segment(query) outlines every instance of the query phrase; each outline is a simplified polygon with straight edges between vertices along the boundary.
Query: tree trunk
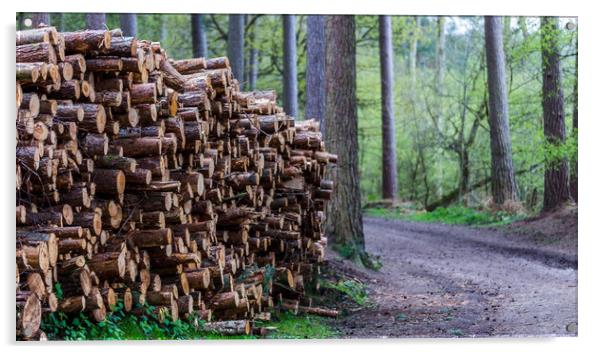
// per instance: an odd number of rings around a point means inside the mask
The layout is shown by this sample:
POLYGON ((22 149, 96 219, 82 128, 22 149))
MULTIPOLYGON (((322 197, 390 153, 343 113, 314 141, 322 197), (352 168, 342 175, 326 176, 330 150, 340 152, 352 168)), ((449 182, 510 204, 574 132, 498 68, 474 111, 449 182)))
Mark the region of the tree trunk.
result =
POLYGON ((86 29, 95 30, 102 30, 107 28, 106 25, 106 14, 104 13, 89 13, 87 14, 86 15, 86 29))
POLYGON ((417 56, 417 46, 420 26, 418 16, 413 16, 414 24, 413 29, 411 34, 410 45, 409 63, 410 83, 411 83, 410 90, 410 94, 413 103, 415 100, 415 93, 414 93, 416 86, 416 78, 417 56))
POLYGON ((511 32, 511 17, 509 16, 503 16, 505 17, 500 17, 503 24, 502 38, 503 44, 503 49, 504 53, 506 53, 510 52, 510 48, 509 47, 512 33, 511 32))
MULTIPOLYGON (((228 45, 227 52, 234 77, 242 80, 244 72, 244 15, 229 15, 228 36, 228 45)), ((244 85, 241 81, 240 85, 242 90, 244 85)))
POLYGON ((397 173, 395 121, 394 115, 393 94, 394 81, 393 78, 393 58, 392 39, 391 16, 379 16, 379 37, 380 59, 381 85, 382 144, 382 195, 383 199, 388 199, 395 200, 397 196, 397 173))
POLYGON ((250 24, 248 36, 248 46, 247 50, 248 54, 248 62, 246 73, 246 82, 248 85, 248 90, 255 90, 256 86, 258 70, 258 51, 256 47, 255 38, 255 22, 250 24))
POLYGON ((50 17, 50 13, 32 13, 32 18, 31 16, 32 24, 31 28, 38 28, 42 24, 49 26, 51 25, 50 17))
MULTIPOLYGON (((461 197, 460 190, 457 188, 452 191, 447 193, 440 199, 434 202, 430 203, 425 203, 425 210, 432 211, 439 207, 445 207, 457 201, 461 197)), ((469 186, 466 192, 470 192, 479 188, 484 187, 491 182, 491 177, 489 176, 474 183, 469 186)), ((538 165, 534 165, 529 168, 517 171, 515 175, 521 175, 527 173, 531 173, 532 171, 538 165)))
MULTIPOLYGON (((544 132, 547 141, 553 148, 564 143, 565 139, 564 104, 560 67, 560 57, 558 40, 558 19, 554 17, 541 17, 542 39, 541 39, 543 78, 543 110, 544 132)), ((555 209, 570 199, 568 162, 566 158, 555 161, 549 161, 546 165, 544 185, 544 211, 555 209)))
POLYGON ((485 39, 487 67, 487 77, 489 105, 489 114, 491 161, 492 192, 494 204, 501 206, 505 201, 517 199, 517 188, 514 173, 508 113, 508 102, 506 85, 505 60, 503 45, 502 19, 499 17, 485 16, 485 39))
POLYGON ((16 27, 18 31, 19 31, 23 30, 24 24, 23 25, 24 17, 24 13, 22 12, 18 12, 17 15, 17 25, 16 27))
POLYGON ((361 208, 361 198, 359 184, 358 151, 358 144, 357 131, 358 127, 356 98, 355 27, 355 21, 353 16, 329 16, 326 21, 326 87, 327 101, 325 120, 325 141, 328 148, 332 153, 338 154, 339 158, 335 171, 337 183, 331 201, 325 229, 335 245, 347 247, 354 251, 353 256, 357 261, 364 251, 364 239, 361 208))
MULTIPOLYGON (((445 71, 445 26, 446 20, 444 16, 439 16, 437 22, 438 39, 437 42, 437 60, 436 62, 437 72, 435 88, 436 92, 436 113, 437 125, 444 134, 446 131, 444 124, 443 109, 443 102, 445 71)), ((436 192, 437 198, 441 198, 443 194, 444 173, 443 166, 443 153, 441 152, 437 154, 436 161, 436 192)), ((438 137, 438 145, 442 147, 443 143, 440 137, 438 137)))
POLYGON ((284 95, 283 99, 284 103, 284 109, 287 114, 295 118, 299 117, 298 116, 297 91, 297 68, 296 39, 295 25, 296 20, 294 15, 283 15, 283 39, 284 63, 283 87, 284 95))
MULTIPOLYGON (((575 61, 575 73, 573 95, 573 104, 572 127, 572 133, 575 140, 577 143, 578 135, 578 54, 576 54, 575 61)), ((570 169, 570 193, 573 200, 577 203, 578 201, 578 158, 576 155, 574 162, 570 169)), ((575 52, 578 53, 578 41, 575 47, 575 52)))
POLYGON ((307 17, 307 45, 306 76, 306 91, 305 118, 309 119, 313 118, 319 121, 321 126, 321 130, 324 131, 324 119, 326 107, 325 78, 325 16, 321 15, 312 15, 307 17))
POLYGON ((250 58, 249 63, 250 61, 249 76, 249 90, 253 91, 256 90, 257 80, 258 74, 259 58, 259 54, 258 49, 253 46, 250 51, 250 58))
POLYGON ((159 40, 163 45, 164 47, 168 37, 167 24, 167 19, 168 21, 167 15, 163 14, 159 14, 160 27, 159 40))
POLYGON ((523 40, 525 40, 527 39, 529 35, 528 33, 528 29, 526 21, 526 17, 522 16, 518 18, 518 24, 523 36, 523 40))
POLYGON ((59 13, 61 14, 58 14, 59 23, 58 26, 56 26, 59 31, 59 32, 63 32, 67 30, 66 29, 65 17, 64 13, 59 13))
POLYGON ((458 152, 459 164, 459 169, 460 177, 458 189, 459 191, 458 197, 458 202, 464 205, 468 204, 467 203, 467 194, 469 190, 470 178, 470 164, 469 153, 467 148, 463 148, 458 152))
POLYGON ((204 18, 202 14, 191 14, 192 35, 193 55, 194 58, 203 57, 207 57, 208 55, 206 32, 204 21, 204 18))
POLYGON ((137 37, 137 17, 135 13, 124 13, 120 15, 120 26, 124 36, 131 37, 137 37))
POLYGON ((243 23, 245 31, 244 32, 245 39, 244 44, 244 53, 243 58, 244 56, 244 77, 237 79, 247 84, 249 80, 250 52, 250 41, 252 41, 251 35, 248 32, 249 14, 245 14, 243 23))

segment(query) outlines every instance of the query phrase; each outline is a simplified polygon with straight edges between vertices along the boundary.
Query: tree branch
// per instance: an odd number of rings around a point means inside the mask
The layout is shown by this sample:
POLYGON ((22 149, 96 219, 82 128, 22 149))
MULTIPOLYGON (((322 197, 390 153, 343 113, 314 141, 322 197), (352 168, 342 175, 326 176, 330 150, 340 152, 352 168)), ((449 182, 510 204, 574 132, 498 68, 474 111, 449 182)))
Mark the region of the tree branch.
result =
POLYGON ((214 27, 217 31, 219 34, 219 35, 222 40, 227 41, 227 34, 221 27, 217 21, 215 17, 215 15, 211 14, 210 17, 212 24, 213 22, 214 27))

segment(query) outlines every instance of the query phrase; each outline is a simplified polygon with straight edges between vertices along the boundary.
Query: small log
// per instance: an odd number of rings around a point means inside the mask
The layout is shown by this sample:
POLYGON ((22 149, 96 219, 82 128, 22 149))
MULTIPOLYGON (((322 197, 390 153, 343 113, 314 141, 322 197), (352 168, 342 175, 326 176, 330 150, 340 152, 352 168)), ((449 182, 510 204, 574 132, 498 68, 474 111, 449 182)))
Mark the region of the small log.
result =
POLYGON ((204 324, 203 329, 207 331, 215 332, 224 335, 249 335, 251 332, 251 326, 249 320, 232 320, 230 321, 209 322, 204 324))

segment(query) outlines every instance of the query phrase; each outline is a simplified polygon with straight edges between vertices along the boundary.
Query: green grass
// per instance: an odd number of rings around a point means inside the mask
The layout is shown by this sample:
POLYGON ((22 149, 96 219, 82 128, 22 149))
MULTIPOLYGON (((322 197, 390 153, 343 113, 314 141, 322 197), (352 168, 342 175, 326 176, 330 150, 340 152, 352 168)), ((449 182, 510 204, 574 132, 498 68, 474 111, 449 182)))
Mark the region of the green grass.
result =
POLYGON ((328 320, 322 317, 314 315, 301 314, 295 315, 289 312, 284 312, 276 315, 275 320, 266 324, 268 326, 272 326, 277 328, 277 331, 267 337, 271 339, 317 339, 334 338, 338 336, 337 332, 330 327, 328 320))
MULTIPOLYGON (((256 335, 223 335, 215 332, 205 331, 200 327, 193 325, 192 321, 184 320, 171 321, 167 319, 161 323, 152 312, 153 306, 146 306, 145 314, 141 316, 124 313, 121 302, 116 309, 108 315, 104 321, 97 323, 88 318, 87 314, 81 313, 73 317, 61 312, 51 313, 44 316, 41 327, 47 334, 50 340, 206 340, 259 339, 256 335)), ((326 319, 311 315, 294 315, 287 312, 273 314, 274 321, 258 324, 278 328, 268 338, 280 339, 331 338, 336 337, 336 333, 329 325, 326 319)))
POLYGON ((368 208, 363 211, 365 215, 372 217, 378 217, 391 220, 391 219, 396 220, 404 220, 407 218, 407 214, 402 214, 400 208, 368 208))
POLYGON ((51 340, 138 340, 155 339, 160 340, 183 339, 197 339, 214 337, 214 334, 204 331, 199 327, 193 325, 192 321, 184 320, 173 321, 169 319, 161 321, 152 313, 153 306, 146 306, 145 315, 137 316, 124 312, 120 302, 114 312, 110 313, 104 321, 97 323, 88 318, 88 314, 80 313, 73 317, 61 312, 51 313, 44 316, 41 327, 51 340))
POLYGON ((454 225, 491 226, 499 226, 508 224, 523 219, 525 215, 502 212, 493 212, 482 210, 478 210, 460 206, 451 206, 453 207, 439 208, 431 212, 418 212, 397 208, 373 208, 364 210, 365 215, 375 217, 379 217, 387 219, 404 220, 431 223, 440 223, 454 225))
POLYGON ((365 289, 365 285, 355 280, 350 279, 346 280, 340 280, 336 283, 331 281, 323 281, 320 283, 321 287, 329 289, 333 289, 341 293, 359 305, 364 306, 368 304, 369 300, 368 294, 365 289))

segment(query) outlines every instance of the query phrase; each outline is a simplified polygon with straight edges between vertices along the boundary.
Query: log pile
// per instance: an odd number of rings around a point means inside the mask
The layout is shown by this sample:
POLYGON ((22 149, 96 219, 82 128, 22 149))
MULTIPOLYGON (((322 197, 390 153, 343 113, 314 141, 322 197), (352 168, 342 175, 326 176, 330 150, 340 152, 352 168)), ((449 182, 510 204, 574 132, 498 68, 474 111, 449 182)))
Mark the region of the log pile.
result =
POLYGON ((16 45, 16 196, 16 276, 17 336, 22 339, 46 338, 39 328, 43 313, 61 311, 70 314, 82 312, 101 322, 121 299, 125 310, 137 314, 144 304, 154 305, 157 314, 175 319, 191 317, 212 323, 209 327, 229 333, 250 332, 253 318, 269 319, 269 309, 276 304, 299 305, 309 280, 315 275, 324 256, 325 239, 322 228, 325 205, 333 190, 333 182, 324 178, 328 163, 336 163, 337 157, 325 151, 317 121, 296 122, 277 105, 275 91, 242 92, 226 58, 171 60, 158 43, 121 35, 121 30, 95 30, 59 33, 53 26, 17 32, 16 45))

